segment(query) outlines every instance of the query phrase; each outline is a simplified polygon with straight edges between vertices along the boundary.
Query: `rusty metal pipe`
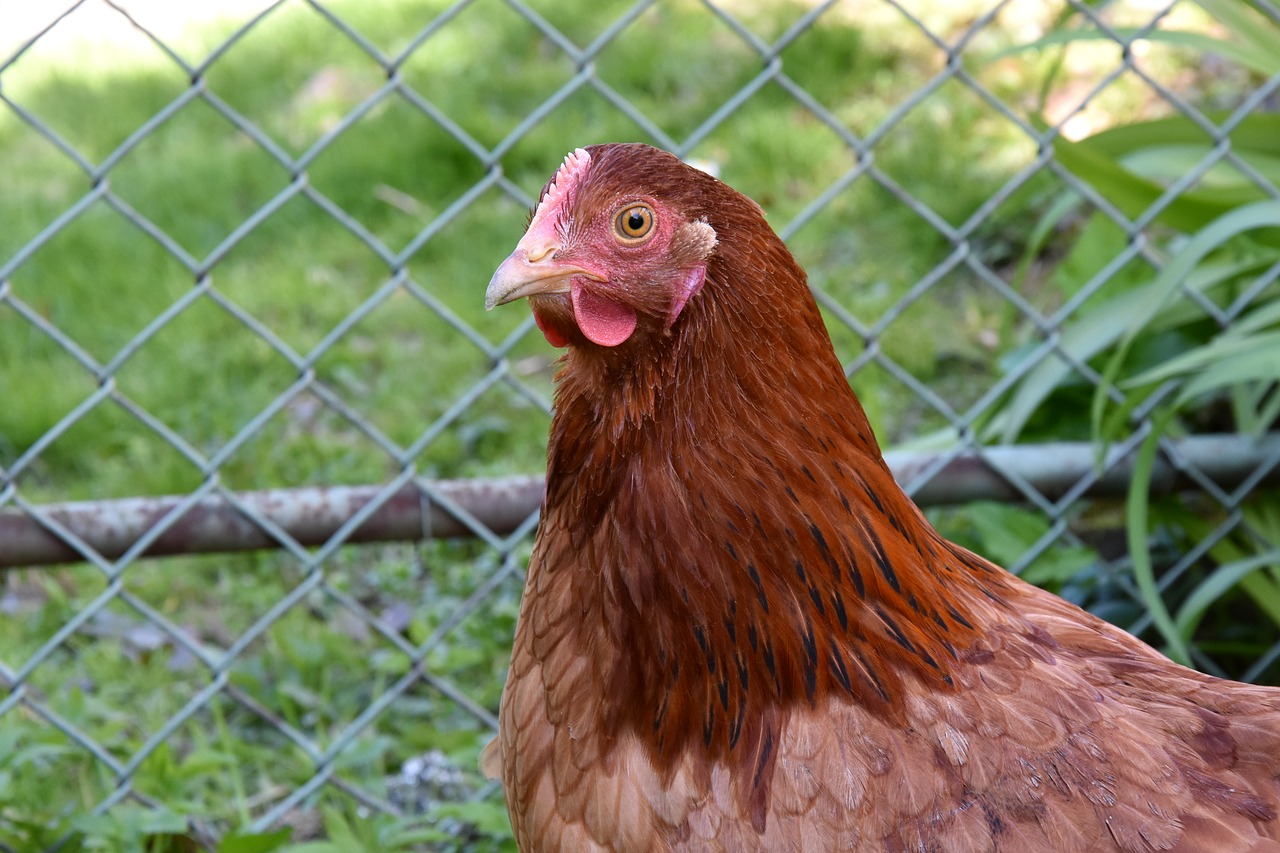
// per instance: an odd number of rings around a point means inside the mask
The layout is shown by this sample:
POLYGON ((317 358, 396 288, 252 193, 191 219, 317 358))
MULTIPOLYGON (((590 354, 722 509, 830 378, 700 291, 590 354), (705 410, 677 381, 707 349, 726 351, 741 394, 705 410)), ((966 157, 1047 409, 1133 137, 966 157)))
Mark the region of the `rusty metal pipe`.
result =
MULTIPOLYGON (((244 512, 222 497, 209 497, 194 504, 147 549, 145 556, 242 551, 280 547, 280 542, 253 520, 255 514, 278 526, 304 546, 323 545, 344 524, 382 491, 383 485, 298 488, 237 493, 236 497, 250 512, 244 512)), ((106 558, 117 558, 185 499, 181 495, 42 505, 38 510, 73 533, 106 558)), ((443 505, 431 500, 414 484, 406 484, 383 503, 345 540, 352 543, 466 537, 474 532, 443 505)), ((542 476, 517 476, 481 480, 431 481, 430 488, 500 534, 514 531, 540 505, 543 483, 542 476)), ((19 509, 0 510, 0 569, 81 561, 81 554, 33 516, 19 509)))
MULTIPOLYGON (((1001 471, 1018 476, 1052 501, 1061 498, 1097 465, 1097 446, 1090 442, 983 447, 982 455, 969 450, 952 459, 935 476, 912 491, 912 498, 921 506, 954 505, 980 500, 1023 502, 1025 497, 1001 471)), ((1255 438, 1237 434, 1194 436, 1172 442, 1173 454, 1184 466, 1197 470, 1228 491, 1265 467, 1264 483, 1280 483, 1280 433, 1255 438)), ((1100 476, 1083 494, 1090 497, 1117 497, 1126 494, 1132 477, 1133 454, 1124 454, 1112 447, 1100 476)), ((908 485, 934 464, 940 453, 888 451, 884 456, 899 483, 908 485)), ((1150 490, 1154 496, 1199 487, 1162 453, 1153 467, 1150 490)))
MULTIPOLYGON (((219 496, 197 502, 147 549, 145 556, 242 551, 281 547, 252 517, 257 513, 308 547, 324 543, 383 489, 381 485, 301 488, 238 493, 236 498, 251 510, 247 514, 219 496)), ((1094 468, 1096 448, 1088 442, 984 448, 982 455, 969 450, 948 461, 933 478, 917 487, 912 497, 921 505, 948 505, 980 500, 1019 501, 1024 497, 1001 472, 1013 472, 1052 500, 1063 495, 1094 468)), ((39 512, 61 524, 106 558, 119 557, 185 499, 179 495, 43 505, 39 512)), ((543 488, 542 476, 516 476, 504 478, 429 482, 430 488, 469 513, 499 536, 514 532, 539 506, 543 488)), ((1256 439, 1237 435, 1195 436, 1175 443, 1176 455, 1226 489, 1232 488, 1265 467, 1267 482, 1280 482, 1280 433, 1256 439)), ((345 540, 351 543, 473 536, 470 528, 415 485, 409 483, 382 504, 345 540)), ((80 553, 26 511, 11 508, 0 511, 0 569, 81 561, 80 553)), ((1112 497, 1126 493, 1133 459, 1113 454, 1103 475, 1084 493, 1091 497, 1112 497)), ((941 453, 892 451, 885 456, 899 482, 910 484, 937 461, 941 453)), ((1152 491, 1158 495, 1195 485, 1162 455, 1153 474, 1152 491)))

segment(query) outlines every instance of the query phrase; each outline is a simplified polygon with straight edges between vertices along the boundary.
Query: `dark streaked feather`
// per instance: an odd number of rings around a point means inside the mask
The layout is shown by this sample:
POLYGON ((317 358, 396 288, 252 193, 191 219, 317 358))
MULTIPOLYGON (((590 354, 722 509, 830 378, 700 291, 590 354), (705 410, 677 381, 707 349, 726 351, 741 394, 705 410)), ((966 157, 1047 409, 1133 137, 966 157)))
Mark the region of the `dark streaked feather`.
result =
POLYGON ((987 851, 1280 851, 1280 691, 1227 683, 1179 667, 1130 636, 941 538, 894 483, 827 337, 803 273, 752 203, 714 179, 644 146, 596 146, 573 199, 577 221, 588 221, 620 199, 652 196, 665 214, 709 225, 717 236, 703 287, 669 328, 656 313, 663 294, 637 294, 638 331, 619 347, 573 346, 565 356, 556 399, 543 519, 529 573, 501 715, 502 776, 521 849, 829 849, 987 851))

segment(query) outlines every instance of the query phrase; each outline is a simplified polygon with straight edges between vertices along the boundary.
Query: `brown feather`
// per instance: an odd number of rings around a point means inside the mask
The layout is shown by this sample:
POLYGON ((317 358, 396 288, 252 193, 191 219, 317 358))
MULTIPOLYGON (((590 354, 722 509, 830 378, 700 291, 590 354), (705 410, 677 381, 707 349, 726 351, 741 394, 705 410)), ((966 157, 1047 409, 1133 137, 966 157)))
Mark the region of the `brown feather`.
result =
POLYGON ((715 240, 669 243, 674 268, 705 262, 705 283, 671 323, 671 294, 641 275, 609 291, 638 315, 635 333, 617 346, 599 346, 572 332, 575 309, 564 295, 537 295, 535 310, 568 334, 549 449, 547 491, 501 710, 503 783, 520 849, 943 850, 1243 851, 1280 849, 1280 691, 1230 684, 1178 667, 1130 636, 941 538, 894 482, 826 334, 803 273, 754 205, 717 180, 645 146, 595 146, 578 183, 565 193, 563 240, 583 240, 632 198, 650 200, 659 216, 710 226, 715 240))

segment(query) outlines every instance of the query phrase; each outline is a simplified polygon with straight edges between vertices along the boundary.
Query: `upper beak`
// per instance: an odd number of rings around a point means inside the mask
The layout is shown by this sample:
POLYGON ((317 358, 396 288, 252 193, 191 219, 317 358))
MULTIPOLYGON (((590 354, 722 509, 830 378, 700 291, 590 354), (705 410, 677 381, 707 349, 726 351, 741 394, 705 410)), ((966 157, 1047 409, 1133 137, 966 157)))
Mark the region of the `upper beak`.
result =
POLYGON ((537 294, 566 293, 570 291, 570 279, 579 274, 596 280, 600 276, 574 265, 556 261, 554 257, 558 246, 550 244, 527 245, 522 239, 514 251, 496 270, 487 288, 485 304, 487 310, 499 305, 537 294))

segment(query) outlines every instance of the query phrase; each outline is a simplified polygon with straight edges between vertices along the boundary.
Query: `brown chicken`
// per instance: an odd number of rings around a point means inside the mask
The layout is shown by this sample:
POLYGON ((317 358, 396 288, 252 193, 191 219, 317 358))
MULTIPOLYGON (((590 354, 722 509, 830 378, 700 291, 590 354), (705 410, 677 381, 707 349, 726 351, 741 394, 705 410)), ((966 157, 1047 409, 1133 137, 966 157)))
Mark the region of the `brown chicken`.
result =
POLYGON ((1085 851, 1280 851, 1280 690, 1226 682, 1180 667, 1124 632, 940 537, 895 483, 831 345, 803 272, 752 201, 667 153, 641 145, 603 145, 573 152, 546 187, 524 237, 488 285, 488 307, 526 297, 547 340, 567 349, 558 379, 542 522, 528 574, 501 711, 501 731, 483 762, 502 778, 516 838, 522 850, 1085 851))

